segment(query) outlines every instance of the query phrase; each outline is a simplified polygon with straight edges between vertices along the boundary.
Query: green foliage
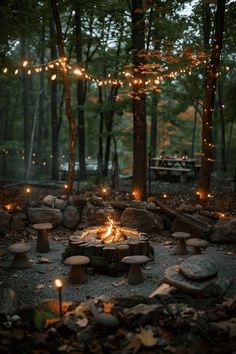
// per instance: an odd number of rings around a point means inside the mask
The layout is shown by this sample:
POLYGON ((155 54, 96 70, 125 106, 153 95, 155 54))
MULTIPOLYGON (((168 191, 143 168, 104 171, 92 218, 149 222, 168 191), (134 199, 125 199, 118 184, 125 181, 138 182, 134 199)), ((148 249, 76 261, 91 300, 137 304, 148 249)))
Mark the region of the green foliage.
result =
MULTIPOLYGON (((50 59, 50 43, 56 39, 49 36, 49 18, 52 16, 50 2, 42 2, 35 0, 2 0, 0 8, 1 21, 0 26, 0 88, 1 92, 0 103, 0 149, 23 149, 24 133, 22 82, 22 75, 14 75, 14 69, 20 65, 20 40, 25 39, 27 43, 28 58, 33 64, 40 63, 43 47, 46 61, 50 59), (12 74, 3 75, 2 70, 6 65, 12 74), (42 41, 42 30, 45 26, 45 42, 42 41)), ((70 64, 76 65, 76 40, 74 10, 74 3, 81 5, 81 21, 82 65, 94 77, 103 80, 110 74, 113 78, 124 79, 123 71, 132 70, 131 23, 130 11, 127 1, 111 0, 82 1, 74 2, 65 0, 58 2, 65 42, 65 48, 70 64)), ((86 154, 96 159, 98 154, 98 139, 103 138, 103 150, 105 150, 107 135, 112 134, 112 144, 111 155, 114 150, 114 142, 116 143, 120 161, 121 173, 132 169, 133 134, 132 129, 132 101, 128 93, 133 89, 126 84, 118 88, 117 98, 112 99, 110 85, 102 86, 102 102, 99 102, 99 94, 96 82, 87 80, 87 98, 85 104, 77 106, 77 78, 70 76, 72 109, 76 115, 78 108, 85 110, 86 154), (114 112, 112 133, 106 130, 107 117, 114 112), (104 115, 104 127, 100 137, 99 132, 101 114, 104 115)), ((191 2, 183 0, 157 2, 145 2, 146 38, 150 35, 149 50, 159 50, 163 58, 149 58, 148 63, 160 64, 162 68, 166 67, 170 70, 179 70, 188 60, 181 54, 184 48, 203 50, 203 41, 202 2, 191 2), (193 12, 189 15, 185 15, 181 12, 185 6, 193 3, 193 12), (176 60, 169 60, 174 54, 176 60)), ((160 86, 161 91, 158 96, 157 124, 158 132, 158 149, 164 147, 171 150, 191 149, 194 112, 197 105, 198 111, 195 151, 199 151, 201 143, 201 106, 204 96, 204 83, 205 67, 200 67, 183 73, 174 79, 165 79, 160 86)), ((226 10, 224 46, 222 54, 223 62, 221 79, 223 83, 224 116, 226 128, 226 140, 229 140, 231 127, 235 114, 234 94, 236 86, 235 69, 235 55, 236 37, 233 32, 235 26, 236 2, 228 2, 226 10), (226 74, 223 70, 223 66, 229 66, 230 70, 226 74)), ((45 100, 43 109, 44 117, 39 117, 33 147, 34 152, 38 149, 37 132, 43 126, 43 135, 40 143, 42 148, 41 155, 36 157, 36 163, 32 168, 31 177, 42 178, 49 178, 51 165, 50 155, 52 154, 51 131, 50 92, 51 88, 50 71, 45 72, 44 87, 45 100), (42 164, 43 160, 47 162, 47 170, 42 164)), ((62 82, 58 74, 58 112, 62 106, 62 118, 59 135, 60 155, 58 163, 68 160, 68 126, 65 109, 61 101, 62 82)), ((29 100, 30 130, 32 127, 33 117, 38 114, 37 101, 40 94, 40 74, 34 73, 29 81, 29 100)), ((23 175, 23 161, 17 157, 3 155, 1 159, 1 172, 5 167, 8 175, 13 176, 12 166, 23 175)), ((151 104, 152 91, 146 92, 148 126, 150 126, 151 104)), ((210 32, 212 37, 214 26, 214 14, 216 6, 213 2, 210 6, 211 13, 210 32)), ((236 142, 231 139, 229 151, 234 151, 236 142)))

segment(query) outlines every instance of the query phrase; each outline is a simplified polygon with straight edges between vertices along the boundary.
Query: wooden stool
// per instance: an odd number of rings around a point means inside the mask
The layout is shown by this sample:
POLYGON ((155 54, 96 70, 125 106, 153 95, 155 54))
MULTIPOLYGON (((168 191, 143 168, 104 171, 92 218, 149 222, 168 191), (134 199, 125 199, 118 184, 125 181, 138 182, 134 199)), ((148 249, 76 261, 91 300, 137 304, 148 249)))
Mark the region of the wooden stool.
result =
POLYGON ((192 255, 196 255, 201 254, 201 249, 207 247, 208 243, 207 241, 199 238, 192 238, 188 240, 187 239, 186 244, 191 247, 192 247, 192 255))
POLYGON ((149 257, 142 255, 130 255, 132 256, 127 256, 122 259, 121 262, 128 264, 129 264, 128 281, 128 283, 133 284, 143 283, 143 277, 142 272, 140 268, 140 265, 145 263, 149 261, 150 259, 149 257))
POLYGON ((31 246, 27 244, 23 243, 15 243, 9 246, 9 251, 15 254, 15 255, 12 262, 10 266, 10 268, 21 269, 25 269, 31 267, 31 265, 25 253, 29 252, 31 250, 31 246))
POLYGON ((175 232, 171 235, 176 239, 176 243, 175 254, 178 255, 186 255, 187 253, 186 245, 184 241, 192 236, 188 233, 184 232, 175 232))
POLYGON ((68 277, 68 281, 71 283, 77 284, 79 283, 83 283, 87 281, 87 275, 85 271, 85 267, 84 266, 90 262, 90 259, 88 257, 84 256, 72 256, 67 258, 66 258, 64 262, 67 265, 71 266, 71 269, 68 277))
POLYGON ((53 228, 52 224, 50 223, 38 223, 33 225, 33 228, 37 230, 38 232, 36 248, 36 252, 43 253, 47 252, 50 250, 49 245, 48 234, 48 230, 53 228))

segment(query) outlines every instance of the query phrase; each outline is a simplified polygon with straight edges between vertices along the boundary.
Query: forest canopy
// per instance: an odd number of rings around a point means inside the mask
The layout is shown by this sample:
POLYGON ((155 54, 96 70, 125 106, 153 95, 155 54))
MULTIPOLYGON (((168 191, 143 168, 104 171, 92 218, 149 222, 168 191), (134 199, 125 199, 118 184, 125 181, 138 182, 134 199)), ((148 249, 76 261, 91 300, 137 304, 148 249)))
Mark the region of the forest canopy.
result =
MULTIPOLYGON (((132 174, 133 156, 133 103, 145 97, 146 141, 146 154, 159 155, 163 150, 168 154, 187 152, 189 156, 201 159, 202 149, 202 124, 206 77, 215 38, 215 15, 218 1, 156 1, 152 0, 136 1, 142 5, 134 10, 134 1, 65 1, 47 1, 25 0, 2 0, 0 8, 1 21, 0 26, 0 85, 2 93, 0 99, 0 150, 1 180, 21 180, 48 179, 57 180, 63 177, 62 170, 70 160, 69 142, 71 133, 66 116, 65 91, 62 72, 66 72, 69 84, 71 104, 71 113, 75 118, 75 167, 79 167, 81 180, 89 175, 91 163, 99 179, 109 175, 111 165, 117 157, 119 164, 119 174, 132 174), (59 13, 65 57, 60 55, 52 3, 56 4, 59 13), (143 19, 143 44, 136 53, 138 44, 134 46, 135 16, 143 19)), ((225 7, 224 33, 220 61, 217 72, 214 106, 212 110, 213 140, 211 144, 215 172, 234 174, 236 150, 235 133, 235 107, 234 100, 236 83, 235 68, 235 52, 236 44, 235 27, 236 1, 227 1, 225 7)))

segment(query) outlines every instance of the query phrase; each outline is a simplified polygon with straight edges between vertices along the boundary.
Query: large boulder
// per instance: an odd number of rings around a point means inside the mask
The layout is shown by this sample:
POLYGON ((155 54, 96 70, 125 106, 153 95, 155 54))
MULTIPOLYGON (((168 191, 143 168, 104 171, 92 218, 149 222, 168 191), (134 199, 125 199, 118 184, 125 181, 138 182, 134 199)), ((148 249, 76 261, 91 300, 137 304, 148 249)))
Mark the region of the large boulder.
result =
POLYGON ((43 200, 43 204, 52 208, 59 209, 63 210, 66 206, 68 202, 67 200, 60 199, 52 195, 46 195, 43 200))
POLYGON ((78 210, 73 206, 67 206, 64 211, 63 215, 63 219, 62 224, 64 227, 72 229, 76 227, 80 220, 80 214, 78 210))
POLYGON ((9 230, 10 224, 12 217, 10 214, 4 211, 0 211, 0 235, 2 235, 6 234, 9 230))
POLYGON ((39 223, 50 223, 55 227, 61 224, 61 223, 63 219, 63 215, 60 209, 56 209, 47 207, 38 207, 36 208, 28 208, 28 217, 30 221, 32 224, 39 223))
POLYGON ((209 236, 211 241, 214 242, 236 242, 236 217, 225 217, 220 220, 214 225, 214 230, 209 236))
POLYGON ((96 210, 95 217, 97 226, 98 225, 102 225, 106 223, 109 219, 109 217, 113 219, 114 220, 118 221, 119 219, 119 215, 111 206, 107 206, 107 207, 100 208, 96 210))
POLYGON ((97 209, 93 204, 88 202, 86 206, 83 209, 81 213, 81 223, 84 225, 89 226, 96 225, 96 216, 95 218, 96 213, 96 209, 97 209))
POLYGON ((141 232, 145 232, 148 233, 157 231, 161 231, 164 229, 164 225, 162 217, 159 214, 150 212, 144 209, 130 208, 125 209, 121 216, 120 223, 121 221, 122 226, 124 226, 137 229, 141 232))
POLYGON ((70 204, 76 207, 82 207, 86 206, 87 202, 87 199, 78 195, 72 195, 74 196, 70 196, 69 200, 70 204))
POLYGON ((21 215, 16 215, 16 216, 12 218, 10 225, 10 229, 14 231, 21 232, 24 230, 27 223, 27 220, 21 217, 21 215))

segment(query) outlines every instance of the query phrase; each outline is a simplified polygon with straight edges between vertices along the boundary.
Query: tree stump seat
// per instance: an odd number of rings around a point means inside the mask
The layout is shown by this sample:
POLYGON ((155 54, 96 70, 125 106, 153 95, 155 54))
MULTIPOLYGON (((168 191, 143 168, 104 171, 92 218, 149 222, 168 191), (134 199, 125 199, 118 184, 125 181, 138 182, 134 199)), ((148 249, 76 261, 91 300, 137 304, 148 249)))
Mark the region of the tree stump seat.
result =
POLYGON ((188 246, 192 247, 192 255, 197 255, 202 253, 201 251, 202 249, 207 247, 208 243, 207 241, 199 238, 191 238, 187 240, 186 243, 188 246))
POLYGON ((49 246, 48 231, 49 230, 53 228, 53 225, 50 223, 36 223, 38 224, 33 224, 33 228, 38 231, 36 247, 36 252, 43 253, 49 252, 50 248, 49 246))
POLYGON ((143 280, 143 275, 140 267, 141 265, 147 263, 150 259, 150 258, 144 255, 130 255, 132 256, 127 256, 123 258, 122 258, 121 262, 124 263, 129 264, 128 279, 128 283, 131 284, 135 284, 142 283, 144 279, 143 280))
POLYGON ((14 254, 14 257, 10 266, 10 268, 21 269, 25 269, 31 267, 31 265, 27 256, 25 255, 31 250, 31 246, 25 243, 14 243, 9 246, 9 251, 14 254))
POLYGON ((185 240, 189 239, 192 236, 188 233, 184 232, 175 232, 171 235, 176 239, 176 243, 175 254, 178 255, 186 255, 187 253, 186 245, 185 240))
POLYGON ((71 269, 69 274, 68 279, 69 282, 74 284, 85 283, 87 280, 87 275, 85 269, 85 265, 89 263, 90 261, 90 259, 88 257, 84 256, 71 256, 67 258, 66 258, 64 262, 67 265, 71 266, 71 269))

